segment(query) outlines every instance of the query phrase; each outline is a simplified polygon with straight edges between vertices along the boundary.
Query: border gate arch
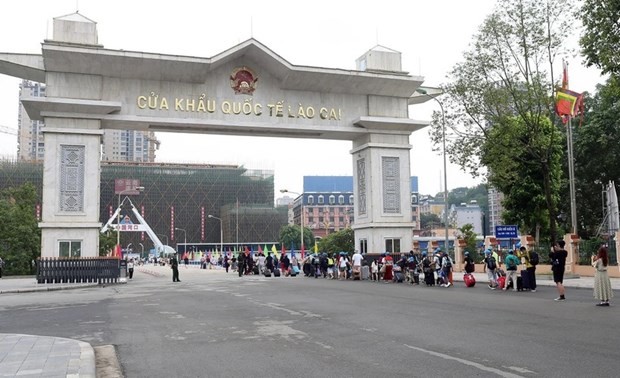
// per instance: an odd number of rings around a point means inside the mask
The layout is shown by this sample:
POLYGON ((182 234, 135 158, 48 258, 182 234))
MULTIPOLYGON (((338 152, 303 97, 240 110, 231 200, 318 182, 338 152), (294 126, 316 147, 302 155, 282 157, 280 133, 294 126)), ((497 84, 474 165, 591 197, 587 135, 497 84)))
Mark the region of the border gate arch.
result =
MULTIPOLYGON (((357 60, 359 70, 333 69, 292 65, 255 39, 249 39, 211 58, 191 57, 106 49, 98 42, 96 23, 78 13, 54 19, 53 39, 43 41, 41 55, 1 54, 0 73, 46 83, 46 97, 23 98, 22 102, 31 119, 45 121, 44 141, 45 145, 42 218, 42 257, 59 256, 59 241, 64 240, 80 240, 83 256, 96 256, 98 252, 99 216, 100 145, 103 129, 112 129, 343 140, 352 141, 351 151, 354 184, 355 248, 373 252, 384 252, 387 243, 398 244, 404 252, 412 247, 412 226, 410 196, 410 135, 430 123, 409 118, 409 105, 426 102, 431 96, 414 95, 424 79, 401 71, 400 53, 382 47, 371 50, 357 60)), ((440 93, 437 89, 425 88, 432 97, 440 93)))

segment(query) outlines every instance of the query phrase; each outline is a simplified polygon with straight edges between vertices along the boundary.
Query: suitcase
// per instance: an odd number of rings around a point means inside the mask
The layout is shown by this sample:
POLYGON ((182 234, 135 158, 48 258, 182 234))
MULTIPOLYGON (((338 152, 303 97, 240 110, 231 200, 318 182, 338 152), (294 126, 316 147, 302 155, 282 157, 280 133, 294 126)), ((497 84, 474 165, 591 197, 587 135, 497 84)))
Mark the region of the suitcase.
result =
POLYGON ((281 275, 280 270, 277 268, 276 267, 273 271, 274 278, 275 277, 280 277, 281 275))
POLYGON ((474 287, 476 282, 475 277, 471 274, 467 273, 465 274, 464 275, 464 281, 466 285, 466 287, 474 287))
POLYGON ((394 272, 393 281, 399 283, 403 283, 405 279, 405 277, 402 271, 396 271, 398 272, 394 272))
POLYGON ((361 279, 364 280, 369 280, 370 276, 370 270, 369 266, 362 266, 361 271, 361 279))
POLYGON ((414 280, 413 284, 419 285, 420 283, 420 276, 418 272, 414 272, 413 276, 413 280, 414 280))
POLYGON ((429 286, 433 286, 435 285, 435 281, 434 274, 432 271, 428 271, 424 273, 424 280, 426 285, 429 286))
POLYGON ((517 291, 523 291, 523 280, 521 276, 518 276, 516 282, 517 280, 517 291))
POLYGON ((269 269, 265 268, 263 273, 265 277, 271 277, 271 271, 269 269))
POLYGON ((253 273, 254 275, 258 275, 259 273, 259 268, 256 264, 253 268, 253 273))
POLYGON ((298 266, 293 266, 292 270, 292 274, 296 275, 300 273, 300 270, 298 266))
POLYGON ((520 274, 522 281, 522 290, 530 290, 531 288, 529 272, 526 270, 521 270, 520 274))
POLYGON ((499 289, 503 289, 506 283, 506 278, 505 276, 501 276, 497 278, 497 282, 498 286, 499 289))

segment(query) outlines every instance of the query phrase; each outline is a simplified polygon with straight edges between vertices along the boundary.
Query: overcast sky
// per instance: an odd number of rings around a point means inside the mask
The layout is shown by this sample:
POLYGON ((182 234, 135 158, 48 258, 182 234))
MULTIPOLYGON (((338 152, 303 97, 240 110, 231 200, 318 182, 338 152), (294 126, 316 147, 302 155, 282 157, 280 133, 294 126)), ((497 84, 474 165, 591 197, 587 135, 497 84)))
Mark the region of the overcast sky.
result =
MULTIPOLYGON (((473 35, 495 3, 491 0, 380 1, 370 6, 365 3, 315 0, 307 2, 283 1, 201 1, 179 0, 169 2, 105 0, 20 0, 3 7, 0 17, 0 52, 40 54, 43 40, 51 37, 52 18, 77 11, 98 23, 99 41, 105 48, 202 57, 211 57, 252 37, 258 40, 291 64, 332 68, 355 69, 355 60, 375 45, 379 44, 401 52, 403 70, 425 78, 424 86, 437 86, 444 82, 447 73, 461 58, 473 35)), ((282 188, 301 193, 303 175, 352 175, 351 142, 283 139, 254 137, 231 137, 191 134, 157 133, 162 142, 156 161, 239 164, 251 169, 269 169, 275 172, 276 198, 282 188)), ((419 191, 424 194, 434 194, 443 189, 442 178, 443 161, 441 155, 431 149, 427 130, 421 130, 411 135, 411 174, 419 177, 419 191)), ((0 125, 17 129, 19 79, 0 75, 0 125)), ((570 88, 578 91, 591 90, 602 81, 597 70, 582 68, 579 57, 570 58, 570 88)), ((480 183, 450 164, 448 170, 448 189, 480 183)), ((410 108, 410 118, 428 120, 438 105, 432 102, 410 108)), ((0 155, 16 155, 16 136, 0 133, 0 155)))

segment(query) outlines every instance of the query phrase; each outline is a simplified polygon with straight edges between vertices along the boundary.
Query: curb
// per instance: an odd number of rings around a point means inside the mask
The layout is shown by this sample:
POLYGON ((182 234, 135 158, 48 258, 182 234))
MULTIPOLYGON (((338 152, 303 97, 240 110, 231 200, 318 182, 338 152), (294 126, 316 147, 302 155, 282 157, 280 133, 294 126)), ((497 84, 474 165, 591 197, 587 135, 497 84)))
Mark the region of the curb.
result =
MULTIPOLYGON (((0 290, 0 294, 21 293, 44 292, 53 291, 66 290, 95 287, 104 286, 104 284, 84 284, 80 286, 72 286, 50 287, 34 288, 20 289, 16 289, 0 290)), ((105 284, 106 285, 114 285, 112 284, 105 284)), ((121 283, 114 283, 117 284, 123 284, 121 283)))

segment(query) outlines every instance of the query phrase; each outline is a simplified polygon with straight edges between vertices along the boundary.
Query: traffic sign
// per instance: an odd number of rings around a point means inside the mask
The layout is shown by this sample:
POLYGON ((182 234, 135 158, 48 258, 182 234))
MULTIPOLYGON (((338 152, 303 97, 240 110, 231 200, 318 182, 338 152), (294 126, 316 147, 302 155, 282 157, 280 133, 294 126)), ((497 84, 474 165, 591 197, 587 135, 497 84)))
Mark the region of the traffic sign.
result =
POLYGON ((518 237, 518 226, 516 225, 502 225, 498 226, 495 226, 495 237, 499 239, 517 239, 518 237))

